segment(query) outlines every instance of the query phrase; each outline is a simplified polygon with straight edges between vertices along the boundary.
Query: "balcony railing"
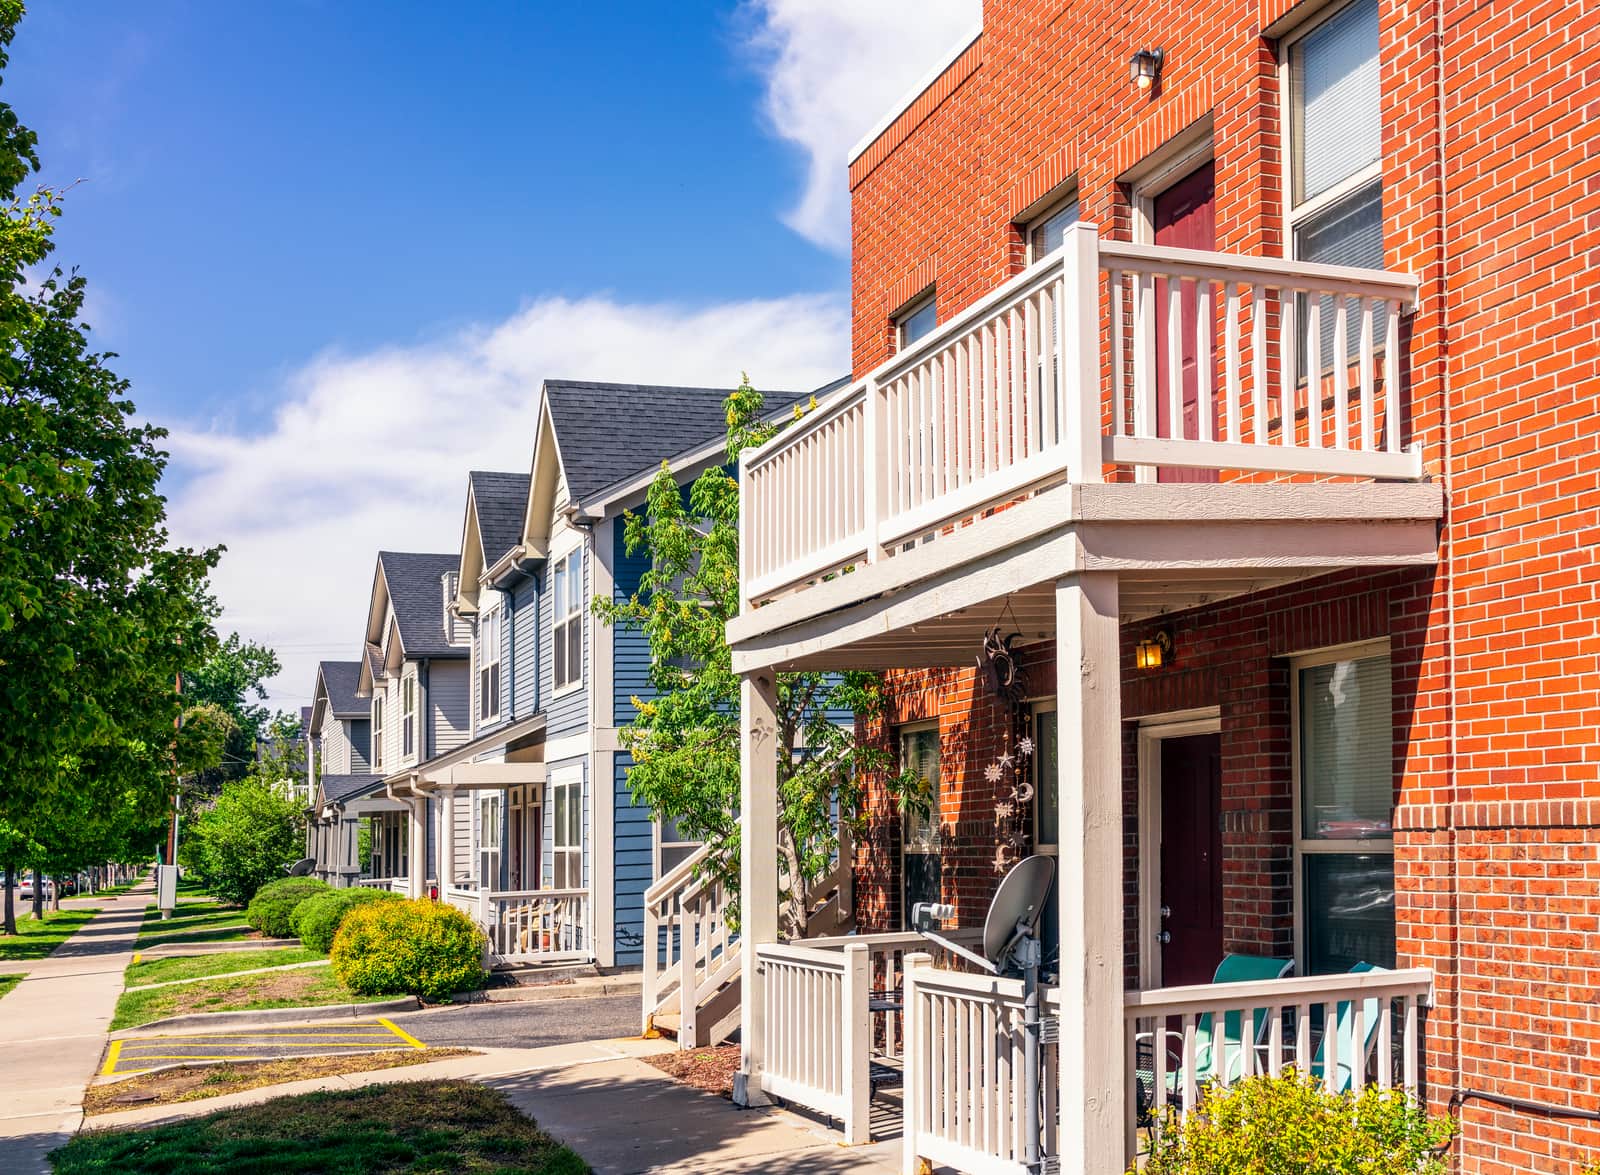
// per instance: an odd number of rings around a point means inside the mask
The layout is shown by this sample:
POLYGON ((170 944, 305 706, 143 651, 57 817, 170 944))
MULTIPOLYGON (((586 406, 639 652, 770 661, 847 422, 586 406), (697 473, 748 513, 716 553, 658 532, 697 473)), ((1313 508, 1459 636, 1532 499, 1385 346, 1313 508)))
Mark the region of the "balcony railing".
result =
POLYGON ((1150 481, 1164 468, 1253 474, 1418 479, 1423 461, 1410 436, 1399 323, 1414 307, 1419 283, 1409 275, 1284 260, 1102 241, 1092 226, 1080 225, 1059 248, 741 460, 745 530, 741 570, 747 607, 854 564, 886 558, 902 545, 1059 482, 1101 482, 1107 463, 1150 481))
POLYGON ((593 958, 589 892, 585 889, 544 889, 515 891, 477 891, 477 918, 487 935, 489 952, 496 963, 585 961, 593 958))

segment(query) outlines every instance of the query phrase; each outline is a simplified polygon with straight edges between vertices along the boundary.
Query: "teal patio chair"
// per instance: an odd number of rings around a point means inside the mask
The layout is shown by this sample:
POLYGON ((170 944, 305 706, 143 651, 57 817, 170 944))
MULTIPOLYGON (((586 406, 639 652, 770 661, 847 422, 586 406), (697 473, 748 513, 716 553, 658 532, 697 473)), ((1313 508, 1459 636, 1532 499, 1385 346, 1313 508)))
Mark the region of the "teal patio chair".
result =
MULTIPOLYGON (((1252 1011, 1252 1030, 1247 1040, 1242 1035, 1244 1012, 1239 1010, 1224 1012, 1221 1034, 1217 1034, 1212 1012, 1197 1016, 1195 1032, 1195 1075, 1197 1085, 1224 1077, 1224 1062, 1228 1081, 1238 1080, 1244 1073, 1244 1050, 1257 1048, 1265 1040, 1269 1022, 1268 1010, 1263 1008, 1252 1011)), ((1168 1042, 1167 1089, 1169 1101, 1181 1095, 1182 1034, 1163 1028, 1136 1035, 1137 1067, 1143 1111, 1153 1106, 1154 1050, 1160 1041, 1168 1042)), ((1220 962, 1212 979, 1215 985, 1286 978, 1293 969, 1293 960, 1231 953, 1220 962)))
MULTIPOLYGON (((1336 1093, 1351 1090, 1359 1051, 1359 1064, 1364 1067, 1378 1037, 1380 1017, 1388 1011, 1383 1000, 1375 997, 1363 1000, 1363 1037, 1358 1043, 1355 1033, 1355 1000, 1340 1001, 1337 1005, 1333 1025, 1326 1025, 1311 1065, 1311 1074, 1319 1081, 1326 1081, 1330 1054, 1333 1050, 1334 1079, 1332 1085, 1336 1093)), ((1350 967, 1349 974, 1380 972, 1388 969, 1361 962, 1350 967)))

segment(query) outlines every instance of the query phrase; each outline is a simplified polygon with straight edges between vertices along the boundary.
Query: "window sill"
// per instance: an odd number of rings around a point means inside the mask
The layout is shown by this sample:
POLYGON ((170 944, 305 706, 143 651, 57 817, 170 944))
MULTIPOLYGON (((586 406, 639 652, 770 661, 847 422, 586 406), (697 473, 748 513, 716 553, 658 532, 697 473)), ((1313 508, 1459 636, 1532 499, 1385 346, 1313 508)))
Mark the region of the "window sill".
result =
POLYGON ((582 690, 584 683, 581 678, 573 682, 552 690, 549 696, 549 700, 553 701, 582 690))

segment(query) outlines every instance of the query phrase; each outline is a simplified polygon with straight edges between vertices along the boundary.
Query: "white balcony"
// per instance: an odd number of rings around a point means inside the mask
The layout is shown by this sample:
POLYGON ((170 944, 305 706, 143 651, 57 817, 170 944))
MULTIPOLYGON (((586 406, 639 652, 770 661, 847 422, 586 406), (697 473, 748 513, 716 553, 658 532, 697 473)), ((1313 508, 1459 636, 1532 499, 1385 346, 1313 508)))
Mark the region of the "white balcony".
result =
POLYGON ((1421 479, 1422 450, 1413 443, 1400 325, 1415 307, 1418 283, 1414 276, 1291 261, 1102 241, 1091 225, 1071 231, 1063 246, 742 459, 744 604, 750 608, 847 569, 882 559, 1057 484, 1163 480, 1197 470, 1207 480, 1421 479))

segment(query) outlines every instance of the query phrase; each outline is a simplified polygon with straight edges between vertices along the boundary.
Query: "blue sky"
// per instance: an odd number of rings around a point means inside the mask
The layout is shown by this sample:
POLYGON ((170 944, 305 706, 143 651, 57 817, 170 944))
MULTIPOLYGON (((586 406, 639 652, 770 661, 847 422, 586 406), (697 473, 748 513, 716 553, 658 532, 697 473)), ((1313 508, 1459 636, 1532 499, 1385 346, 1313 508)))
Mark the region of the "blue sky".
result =
POLYGON ((712 4, 432 4, 297 0, 251 5, 213 0, 35 2, 14 46, 3 93, 40 137, 45 183, 72 183, 56 258, 90 278, 89 318, 145 415, 172 429, 171 516, 178 541, 229 545, 216 585, 230 626, 280 647, 287 668, 273 695, 285 707, 306 700, 315 659, 355 656, 376 549, 456 549, 467 469, 527 467, 538 381, 547 376, 728 383, 744 369, 769 386, 816 386, 848 365, 846 149, 978 18, 978 0, 759 0, 712 4))

